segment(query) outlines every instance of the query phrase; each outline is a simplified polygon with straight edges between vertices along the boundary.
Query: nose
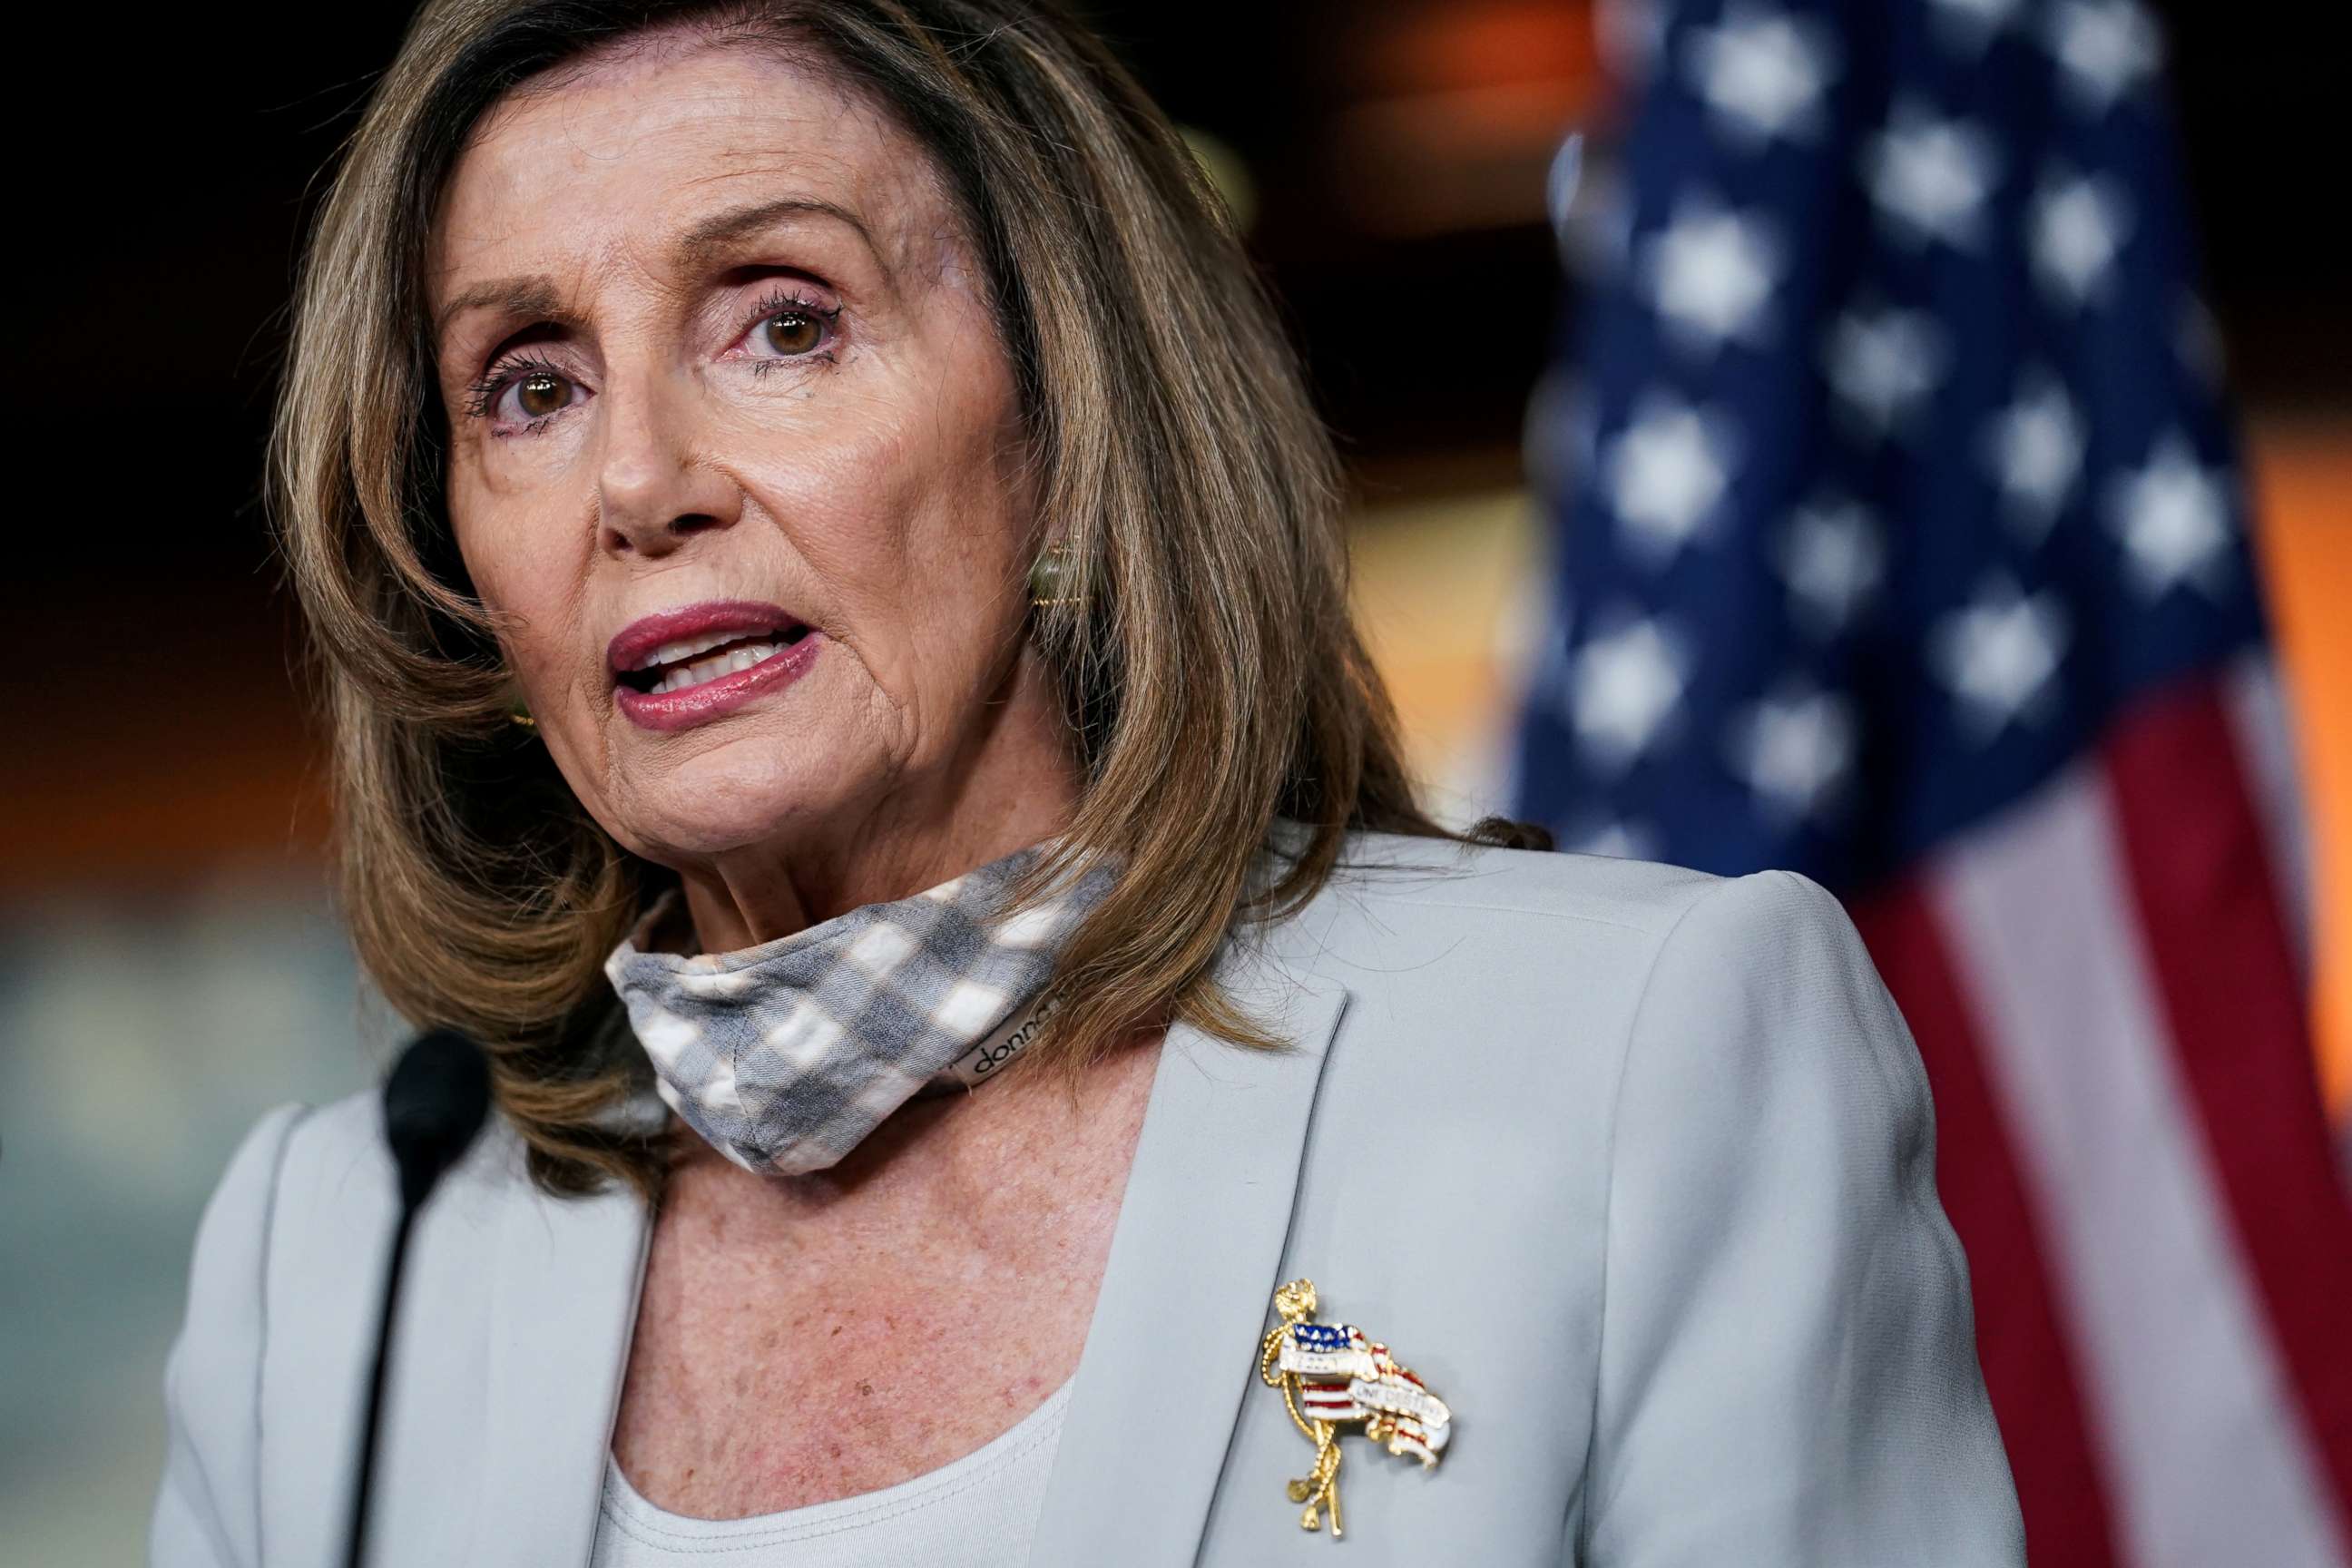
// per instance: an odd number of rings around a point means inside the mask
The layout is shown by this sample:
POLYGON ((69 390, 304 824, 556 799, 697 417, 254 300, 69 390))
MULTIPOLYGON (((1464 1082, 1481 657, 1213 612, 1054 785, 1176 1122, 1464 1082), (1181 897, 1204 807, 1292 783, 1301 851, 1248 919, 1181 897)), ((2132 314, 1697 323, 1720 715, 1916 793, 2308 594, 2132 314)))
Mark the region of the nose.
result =
POLYGON ((613 379, 603 394, 596 500, 600 546, 610 553, 659 556, 677 551, 691 534, 729 526, 740 514, 741 493, 722 469, 709 460, 699 423, 697 398, 687 378, 656 367, 613 379))

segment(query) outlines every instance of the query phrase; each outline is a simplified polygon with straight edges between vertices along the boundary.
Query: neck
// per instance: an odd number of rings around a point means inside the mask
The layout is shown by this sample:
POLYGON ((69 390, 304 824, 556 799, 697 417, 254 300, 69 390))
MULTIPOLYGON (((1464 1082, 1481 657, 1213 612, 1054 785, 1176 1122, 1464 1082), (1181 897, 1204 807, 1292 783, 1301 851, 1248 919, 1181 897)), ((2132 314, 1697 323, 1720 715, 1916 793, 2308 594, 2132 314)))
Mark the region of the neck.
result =
POLYGON ((1122 1170, 1139 1135, 1164 1031, 1150 1025, 1129 1030, 1115 1047, 1073 1076, 1030 1065, 967 1093, 912 1100, 887 1118, 843 1160, 824 1171, 784 1177, 745 1171, 681 1128, 680 1151, 664 1203, 724 1215, 734 1242, 789 1248, 806 1226, 905 1225, 913 1215, 987 1251, 1034 1244, 1043 1211, 1054 1210, 1078 1167, 1115 1154, 1122 1170))

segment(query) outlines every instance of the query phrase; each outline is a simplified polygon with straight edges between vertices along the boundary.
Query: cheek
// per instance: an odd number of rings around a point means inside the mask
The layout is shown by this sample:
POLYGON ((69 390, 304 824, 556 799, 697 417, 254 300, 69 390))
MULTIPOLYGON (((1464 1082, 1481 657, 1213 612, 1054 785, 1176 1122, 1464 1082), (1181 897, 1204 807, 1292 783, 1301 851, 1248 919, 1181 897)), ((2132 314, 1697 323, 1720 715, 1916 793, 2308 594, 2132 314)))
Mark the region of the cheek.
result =
POLYGON ((1019 618, 1020 598, 1004 588, 1022 580, 1029 520, 993 412, 930 396, 867 400, 781 445, 770 431, 743 443, 768 510, 780 520, 794 548, 824 582, 849 635, 948 631, 980 638, 1019 618))
POLYGON ((449 489, 449 510, 459 552, 477 596, 488 608, 507 618, 501 637, 508 658, 528 677, 562 670, 572 662, 566 634, 579 605, 577 562, 565 545, 561 520, 546 505, 453 477, 449 489))

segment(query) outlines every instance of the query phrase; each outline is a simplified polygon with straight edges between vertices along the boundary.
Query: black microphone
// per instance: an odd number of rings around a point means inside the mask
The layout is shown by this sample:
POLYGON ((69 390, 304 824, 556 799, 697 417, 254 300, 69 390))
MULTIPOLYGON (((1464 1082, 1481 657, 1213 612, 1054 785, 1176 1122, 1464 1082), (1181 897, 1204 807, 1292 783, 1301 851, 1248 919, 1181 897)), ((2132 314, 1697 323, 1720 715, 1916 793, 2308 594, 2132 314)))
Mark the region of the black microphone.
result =
POLYGON ((347 1539, 348 1568, 361 1568, 364 1556, 373 1468, 375 1460, 390 1335, 412 1226, 417 1211, 442 1175, 465 1152, 488 1114, 490 1076, 482 1048, 456 1030, 436 1027, 419 1036, 404 1051, 385 1082, 383 1096, 386 1138, 398 1168, 402 1205, 390 1250, 347 1539))

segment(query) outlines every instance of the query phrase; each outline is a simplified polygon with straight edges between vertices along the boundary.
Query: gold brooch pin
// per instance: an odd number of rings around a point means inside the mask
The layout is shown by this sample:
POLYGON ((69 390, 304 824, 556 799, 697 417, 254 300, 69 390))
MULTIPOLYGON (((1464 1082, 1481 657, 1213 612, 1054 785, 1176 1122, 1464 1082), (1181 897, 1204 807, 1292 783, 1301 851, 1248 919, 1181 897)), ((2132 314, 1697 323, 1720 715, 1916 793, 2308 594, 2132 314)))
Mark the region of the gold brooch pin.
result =
POLYGON ((1334 1540, 1344 1535, 1337 1482, 1341 1456, 1338 1444, 1340 1427, 1360 1423, 1366 1438, 1385 1444, 1391 1456, 1413 1456, 1426 1468, 1434 1468, 1449 1438, 1451 1412, 1413 1373, 1394 1361, 1384 1344, 1370 1340, 1354 1325, 1317 1323, 1318 1296, 1312 1281, 1301 1278, 1278 1289, 1273 1301, 1283 1321, 1265 1335, 1259 1371, 1265 1384, 1281 1389, 1291 1419, 1317 1447, 1309 1475, 1288 1482, 1289 1500, 1306 1505, 1299 1524, 1309 1532, 1321 1527, 1321 1510, 1327 1504, 1334 1540))

